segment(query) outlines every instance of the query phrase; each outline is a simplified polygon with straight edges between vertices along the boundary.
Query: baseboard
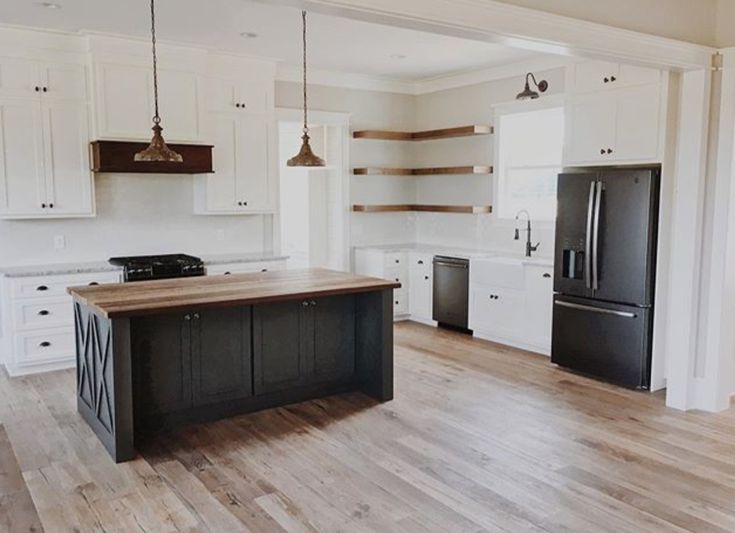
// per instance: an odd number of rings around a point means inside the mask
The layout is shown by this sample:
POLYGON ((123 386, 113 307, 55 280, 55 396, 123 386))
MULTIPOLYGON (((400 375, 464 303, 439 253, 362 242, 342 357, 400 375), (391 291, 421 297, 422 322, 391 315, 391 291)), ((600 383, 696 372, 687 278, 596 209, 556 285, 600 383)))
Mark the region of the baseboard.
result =
POLYGON ((9 377, 14 378, 29 375, 68 369, 76 367, 76 357, 66 358, 30 365, 15 366, 6 363, 5 367, 9 377))
POLYGON ((550 347, 542 346, 514 339, 507 338, 482 332, 483 331, 474 330, 474 336, 481 339, 512 347, 550 357, 550 347))

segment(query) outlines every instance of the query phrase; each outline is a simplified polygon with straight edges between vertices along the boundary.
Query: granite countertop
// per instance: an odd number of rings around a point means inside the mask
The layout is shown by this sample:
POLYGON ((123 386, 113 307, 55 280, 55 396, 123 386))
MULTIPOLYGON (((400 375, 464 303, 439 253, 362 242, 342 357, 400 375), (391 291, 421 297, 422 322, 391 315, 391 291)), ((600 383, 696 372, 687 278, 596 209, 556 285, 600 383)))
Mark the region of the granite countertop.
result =
POLYGON ((371 249, 392 252, 414 251, 416 252, 450 256, 471 259, 497 257, 517 259, 524 264, 544 266, 553 266, 553 258, 545 256, 535 256, 528 258, 522 255, 512 252, 488 249, 488 250, 469 249, 446 247, 448 246, 422 243, 414 243, 402 244, 375 245, 367 245, 354 247, 357 249, 371 249))
MULTIPOLYGON (((106 261, 97 261, 95 262, 61 263, 0 267, 0 275, 10 278, 29 277, 52 275, 68 275, 88 273, 111 272, 118 272, 123 268, 110 264, 106 261)), ((268 252, 251 252, 253 253, 205 254, 200 256, 205 265, 211 265, 267 261, 286 260, 289 256, 278 255, 268 252)))

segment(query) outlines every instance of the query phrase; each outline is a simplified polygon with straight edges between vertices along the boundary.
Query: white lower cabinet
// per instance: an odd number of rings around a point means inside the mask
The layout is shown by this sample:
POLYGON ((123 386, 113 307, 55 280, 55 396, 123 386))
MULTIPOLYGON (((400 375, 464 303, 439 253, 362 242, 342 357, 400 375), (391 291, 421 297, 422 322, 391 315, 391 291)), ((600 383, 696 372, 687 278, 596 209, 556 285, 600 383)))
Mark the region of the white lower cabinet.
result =
POLYGON ((411 252, 409 258, 409 281, 408 285, 409 299, 409 312, 412 319, 426 323, 432 323, 433 311, 433 271, 432 262, 433 256, 430 254, 426 254, 411 252))
POLYGON ((551 346, 551 326, 553 295, 553 266, 529 263, 518 260, 508 260, 496 258, 471 260, 470 275, 470 294, 469 327, 478 337, 549 355, 551 346))
POLYGON ((66 287, 120 282, 120 274, 116 272, 95 273, 9 278, 2 278, 2 338, 3 360, 9 375, 14 376, 71 367, 75 365, 75 348, 74 315, 72 298, 66 294, 66 287))
POLYGON ((410 311, 409 274, 408 264, 409 254, 405 251, 389 251, 367 248, 355 250, 355 273, 362 275, 391 280, 401 283, 401 288, 393 290, 393 300, 394 318, 398 320, 407 319, 410 311))

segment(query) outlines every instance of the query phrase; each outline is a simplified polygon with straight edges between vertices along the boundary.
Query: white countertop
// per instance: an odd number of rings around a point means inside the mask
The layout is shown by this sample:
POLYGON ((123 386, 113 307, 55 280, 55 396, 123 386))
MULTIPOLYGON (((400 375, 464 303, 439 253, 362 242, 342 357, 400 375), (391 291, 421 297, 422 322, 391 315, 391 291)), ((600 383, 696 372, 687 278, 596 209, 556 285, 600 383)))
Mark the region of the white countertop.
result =
MULTIPOLYGON (((0 267, 0 275, 10 278, 43 276, 50 275, 67 275, 87 273, 114 272, 122 270, 123 268, 110 264, 106 261, 89 262, 44 264, 0 267)), ((205 254, 200 256, 205 265, 211 265, 268 261, 285 260, 289 257, 262 252, 253 252, 255 253, 205 254)))
POLYGON ((392 252, 415 252, 471 259, 476 259, 497 257, 513 259, 517 259, 524 264, 553 267, 553 258, 546 256, 534 256, 529 258, 522 255, 504 251, 487 249, 486 250, 455 248, 436 244, 416 243, 400 244, 374 245, 357 246, 356 249, 368 249, 392 252))

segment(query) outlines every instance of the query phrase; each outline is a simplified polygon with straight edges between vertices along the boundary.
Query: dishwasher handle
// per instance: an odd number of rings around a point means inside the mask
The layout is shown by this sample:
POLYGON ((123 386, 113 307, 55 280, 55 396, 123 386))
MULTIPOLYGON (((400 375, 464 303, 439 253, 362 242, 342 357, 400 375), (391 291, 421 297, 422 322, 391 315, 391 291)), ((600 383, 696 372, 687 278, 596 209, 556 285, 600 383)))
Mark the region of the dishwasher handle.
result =
POLYGON ((469 261, 466 259, 443 256, 434 256, 433 261, 433 265, 437 266, 466 269, 469 268, 469 261))
POLYGON ((432 262, 435 266, 448 267, 454 268, 467 269, 468 265, 467 264, 455 263, 436 261, 432 262))

